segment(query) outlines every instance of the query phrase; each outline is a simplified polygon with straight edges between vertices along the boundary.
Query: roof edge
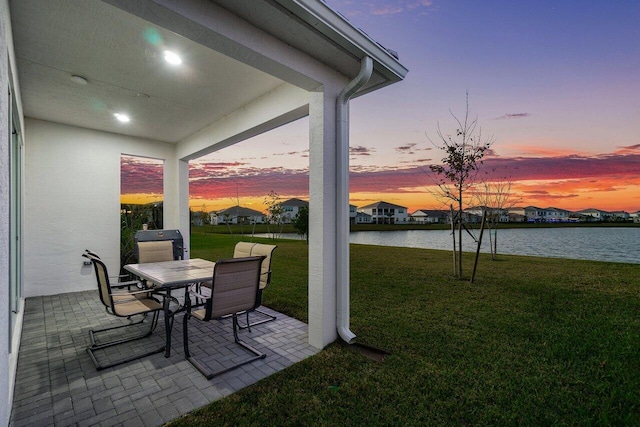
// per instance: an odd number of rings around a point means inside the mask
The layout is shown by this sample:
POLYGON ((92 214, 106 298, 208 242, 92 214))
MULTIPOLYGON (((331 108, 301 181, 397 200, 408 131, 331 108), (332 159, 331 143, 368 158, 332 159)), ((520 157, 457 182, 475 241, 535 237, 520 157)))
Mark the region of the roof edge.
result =
POLYGON ((277 3, 294 14, 343 48, 361 59, 365 56, 370 56, 378 66, 376 70, 393 82, 402 81, 409 71, 390 51, 374 40, 363 31, 353 25, 342 15, 320 0, 273 0, 277 3))

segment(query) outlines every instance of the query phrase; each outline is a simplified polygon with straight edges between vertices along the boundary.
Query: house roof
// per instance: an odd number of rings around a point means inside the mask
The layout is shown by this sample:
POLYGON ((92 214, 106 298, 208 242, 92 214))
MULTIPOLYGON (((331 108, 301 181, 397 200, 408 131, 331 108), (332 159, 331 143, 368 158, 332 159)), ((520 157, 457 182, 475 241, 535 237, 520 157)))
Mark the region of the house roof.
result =
POLYGON ((590 208, 582 210, 575 212, 577 213, 581 213, 585 214, 590 213, 609 213, 609 212, 593 208, 590 208))
POLYGON ((424 216, 435 217, 439 218, 445 216, 447 216, 448 212, 448 211, 441 210, 437 210, 419 209, 421 210, 417 210, 411 214, 409 215, 414 216, 424 216))
POLYGON ((407 209, 407 208, 403 206, 397 205, 383 201, 381 201, 361 207, 360 209, 371 209, 375 208, 382 209, 388 208, 386 209, 392 209, 390 208, 396 209, 400 208, 401 209, 407 209))
POLYGON ((228 208, 221 211, 217 212, 217 215, 221 216, 227 215, 235 217, 235 216, 246 217, 255 217, 264 216, 264 213, 249 208, 238 206, 234 206, 229 208, 228 208))
MULTIPOLYGON (((358 74, 361 59, 368 54, 374 61, 374 74, 358 95, 403 79, 407 71, 396 58, 320 0, 145 0, 84 0, 80 2, 64 0, 31 0, 9 2, 18 74, 21 106, 25 116, 75 126, 146 138, 169 143, 177 143, 265 95, 285 86, 311 91, 319 85, 317 81, 267 56, 264 51, 293 46, 307 56, 351 78, 358 74), (162 58, 165 48, 182 53, 184 63, 182 67, 169 68, 162 58), (113 114, 122 110, 132 114, 131 122, 126 127, 114 121, 113 114), (241 43, 228 37, 240 28, 250 35, 241 43), (86 84, 78 84, 70 79, 74 75, 86 78, 86 84)), ((302 109, 294 111, 291 121, 308 113, 302 109)))
POLYGON ((309 205, 309 202, 296 198, 292 198, 282 202, 282 206, 302 207, 304 206, 305 207, 309 205))

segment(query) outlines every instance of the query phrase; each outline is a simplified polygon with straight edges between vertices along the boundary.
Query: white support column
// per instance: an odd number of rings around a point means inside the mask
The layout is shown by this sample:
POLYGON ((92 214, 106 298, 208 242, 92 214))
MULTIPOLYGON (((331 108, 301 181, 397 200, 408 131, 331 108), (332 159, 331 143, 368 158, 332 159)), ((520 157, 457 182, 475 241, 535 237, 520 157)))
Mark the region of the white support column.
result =
POLYGON ((309 285, 308 293, 309 299, 309 343, 315 347, 322 348, 337 339, 336 321, 336 175, 335 152, 336 131, 335 126, 335 102, 340 88, 330 88, 326 86, 310 93, 309 112, 310 152, 309 192, 310 196, 309 211, 309 285))
POLYGON ((178 201, 179 205, 178 214, 178 224, 177 228, 181 231, 185 250, 183 257, 185 259, 190 259, 190 223, 189 200, 189 161, 181 159, 177 160, 178 168, 178 201))
POLYGON ((184 247, 188 251, 184 253, 184 259, 189 259, 190 237, 189 194, 189 165, 187 160, 180 160, 173 157, 165 161, 164 170, 164 179, 163 228, 168 229, 179 229, 183 237, 184 243, 184 247))

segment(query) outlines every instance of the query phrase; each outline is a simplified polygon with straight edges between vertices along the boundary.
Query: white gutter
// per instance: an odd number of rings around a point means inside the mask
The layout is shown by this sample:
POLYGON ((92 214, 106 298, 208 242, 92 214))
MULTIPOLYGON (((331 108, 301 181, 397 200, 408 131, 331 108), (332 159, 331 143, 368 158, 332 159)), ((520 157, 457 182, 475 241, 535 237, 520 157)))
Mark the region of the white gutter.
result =
POLYGON ((323 0, 273 0, 302 20, 313 29, 332 41, 341 49, 347 52, 356 59, 367 55, 376 61, 375 71, 385 80, 354 95, 359 96, 386 86, 403 80, 408 72, 407 68, 400 63, 396 53, 386 48, 373 39, 362 30, 354 26, 348 19, 332 8, 323 0))
POLYGON ((357 90, 366 84, 372 74, 373 68, 373 60, 366 55, 361 61, 360 73, 341 91, 336 100, 336 211, 337 238, 336 243, 336 259, 337 329, 340 336, 345 342, 352 344, 356 336, 349 328, 350 316, 349 312, 350 306, 349 263, 349 193, 349 100, 357 90))

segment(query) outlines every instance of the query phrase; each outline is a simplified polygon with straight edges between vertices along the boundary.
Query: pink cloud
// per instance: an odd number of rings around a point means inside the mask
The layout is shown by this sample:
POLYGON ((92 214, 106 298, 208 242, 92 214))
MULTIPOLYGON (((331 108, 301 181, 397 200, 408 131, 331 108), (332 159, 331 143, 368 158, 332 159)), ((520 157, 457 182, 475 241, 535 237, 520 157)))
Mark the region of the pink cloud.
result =
POLYGON ((614 154, 640 154, 640 144, 635 144, 637 145, 626 146, 620 147, 619 150, 615 151, 614 154))
POLYGON ((126 156, 122 156, 121 161, 121 194, 136 194, 140 193, 147 194, 163 194, 163 163, 160 161, 151 161, 144 159, 126 156))
POLYGON ((530 116, 532 114, 526 113, 508 113, 495 119, 498 120, 507 120, 525 118, 530 116))
MULTIPOLYGON (((487 180, 500 180, 509 179, 523 198, 574 198, 586 192, 615 192, 628 186, 640 185, 640 144, 624 147, 614 153, 591 156, 568 154, 549 157, 520 156, 511 158, 495 156, 486 157, 480 169, 480 177, 487 180), (528 181, 539 181, 529 185, 528 181)), ((190 193, 193 198, 213 199, 243 197, 262 197, 272 190, 282 194, 307 197, 309 189, 309 169, 289 169, 284 167, 260 168, 245 162, 210 162, 192 164, 190 170, 190 193)), ((423 158, 409 163, 399 163, 394 166, 352 165, 350 175, 350 192, 393 193, 408 193, 419 192, 435 182, 434 175, 426 165, 432 160, 423 158)), ((122 158, 121 186, 123 194, 142 193, 162 194, 162 165, 122 158)), ((358 155, 368 155, 372 150, 366 147, 353 147, 358 155)))
POLYGON ((349 154, 352 156, 369 156, 372 154, 370 153, 375 153, 376 149, 372 147, 356 146, 350 146, 349 149, 349 154))
POLYGON ((390 6, 389 5, 371 10, 371 14, 376 15, 392 15, 400 13, 404 11, 405 10, 401 7, 395 6, 390 6))

